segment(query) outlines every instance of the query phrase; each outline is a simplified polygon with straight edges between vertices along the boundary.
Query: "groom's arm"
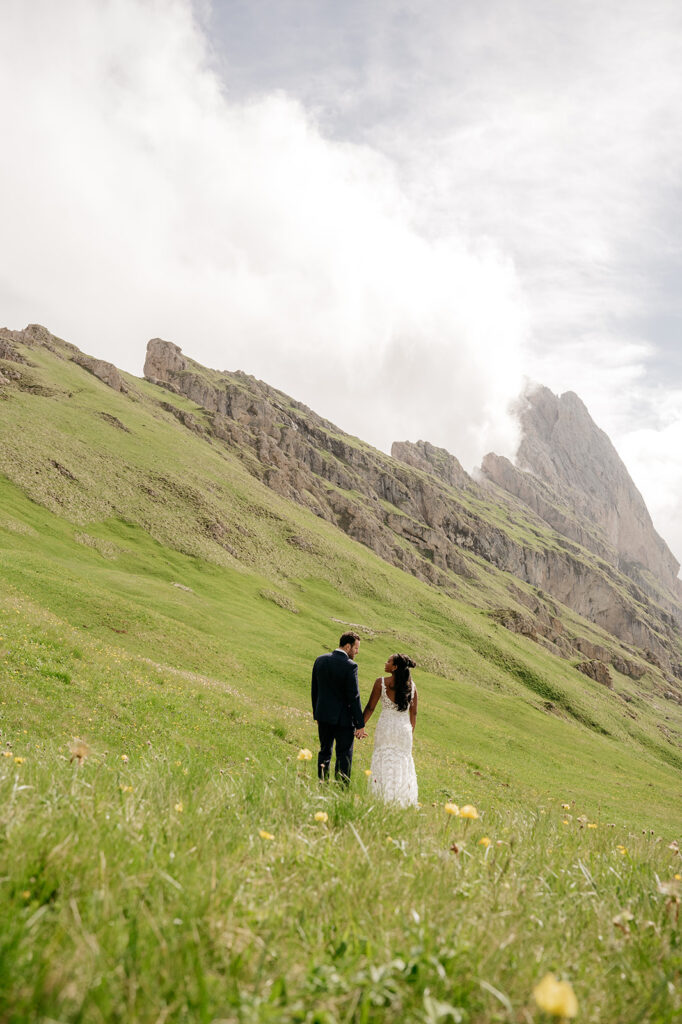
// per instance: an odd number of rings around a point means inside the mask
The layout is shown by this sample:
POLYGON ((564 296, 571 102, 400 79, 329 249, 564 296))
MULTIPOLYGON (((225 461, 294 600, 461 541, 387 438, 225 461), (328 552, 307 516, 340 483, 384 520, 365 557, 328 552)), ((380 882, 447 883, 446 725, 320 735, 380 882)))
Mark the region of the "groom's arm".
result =
POLYGON ((346 694, 352 717, 354 726, 356 730, 364 730, 364 720, 359 690, 358 675, 358 666, 352 662, 350 666, 351 670, 347 677, 346 686, 346 694))

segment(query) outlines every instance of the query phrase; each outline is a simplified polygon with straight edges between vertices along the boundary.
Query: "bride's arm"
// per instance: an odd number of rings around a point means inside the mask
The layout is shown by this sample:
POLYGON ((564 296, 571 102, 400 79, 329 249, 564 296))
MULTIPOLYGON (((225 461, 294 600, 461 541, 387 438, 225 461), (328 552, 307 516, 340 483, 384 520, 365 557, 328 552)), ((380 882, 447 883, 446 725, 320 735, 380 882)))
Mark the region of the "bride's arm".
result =
POLYGON ((376 678, 370 697, 364 709, 363 714, 365 725, 367 723, 373 712, 378 702, 381 691, 381 678, 376 678))
POLYGON ((414 690, 413 698, 410 705, 410 720, 413 733, 415 728, 416 723, 418 699, 416 686, 415 685, 414 690))

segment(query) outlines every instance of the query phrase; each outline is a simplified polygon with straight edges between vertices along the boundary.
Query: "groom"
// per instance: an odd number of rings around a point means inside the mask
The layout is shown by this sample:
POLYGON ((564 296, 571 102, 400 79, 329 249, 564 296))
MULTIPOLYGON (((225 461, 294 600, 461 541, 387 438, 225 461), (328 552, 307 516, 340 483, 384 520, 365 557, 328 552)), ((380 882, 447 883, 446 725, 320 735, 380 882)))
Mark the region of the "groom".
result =
POLYGON ((312 705, 314 718, 317 722, 320 745, 318 756, 318 779, 328 779, 333 745, 336 742, 335 777, 347 784, 350 780, 354 738, 362 739, 366 737, 358 683, 358 668, 354 660, 359 649, 360 637, 355 632, 347 632, 341 636, 338 648, 331 653, 322 655, 315 660, 312 673, 312 705))

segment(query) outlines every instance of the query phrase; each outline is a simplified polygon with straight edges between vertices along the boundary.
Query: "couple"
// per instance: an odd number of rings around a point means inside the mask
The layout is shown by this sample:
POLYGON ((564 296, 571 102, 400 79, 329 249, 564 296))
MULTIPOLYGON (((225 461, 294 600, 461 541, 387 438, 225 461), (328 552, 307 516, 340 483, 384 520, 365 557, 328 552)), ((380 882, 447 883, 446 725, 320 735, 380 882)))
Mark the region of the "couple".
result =
POLYGON ((337 650, 316 658, 312 674, 312 699, 313 715, 318 724, 320 747, 318 758, 318 778, 328 779, 333 744, 336 743, 335 775, 347 783, 350 779, 354 738, 362 739, 368 736, 364 728, 380 699, 382 708, 376 731, 369 783, 371 791, 385 800, 404 806, 416 805, 418 800, 417 781, 412 755, 412 743, 417 711, 417 692, 409 671, 416 664, 409 657, 399 654, 392 655, 384 666, 388 676, 377 678, 368 702, 362 712, 358 682, 358 669, 354 659, 358 653, 360 638, 356 632, 342 634, 337 650))

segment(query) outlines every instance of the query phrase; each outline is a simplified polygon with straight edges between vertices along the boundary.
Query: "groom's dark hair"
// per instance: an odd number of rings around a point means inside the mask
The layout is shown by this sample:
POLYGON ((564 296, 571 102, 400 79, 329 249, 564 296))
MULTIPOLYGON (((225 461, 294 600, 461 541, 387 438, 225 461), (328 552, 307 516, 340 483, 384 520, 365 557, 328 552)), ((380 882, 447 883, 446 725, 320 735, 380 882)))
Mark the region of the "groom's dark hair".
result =
POLYGON ((343 634, 340 638, 339 643, 339 647, 341 648, 348 644, 353 645, 356 641, 360 641, 360 636, 355 632, 350 631, 343 634))

